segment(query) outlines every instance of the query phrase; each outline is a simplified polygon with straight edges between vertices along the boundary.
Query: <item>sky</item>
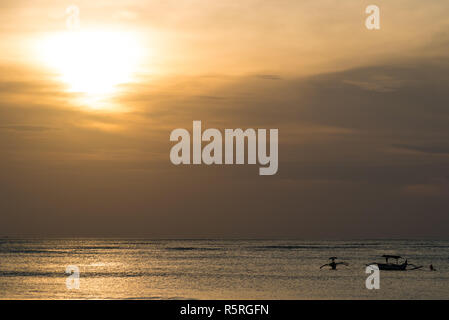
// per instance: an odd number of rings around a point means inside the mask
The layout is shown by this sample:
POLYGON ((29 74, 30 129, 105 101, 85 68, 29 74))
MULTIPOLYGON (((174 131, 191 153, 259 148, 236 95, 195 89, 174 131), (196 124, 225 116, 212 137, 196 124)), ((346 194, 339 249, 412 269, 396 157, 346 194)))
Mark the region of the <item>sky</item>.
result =
POLYGON ((366 1, 342 0, 213 1, 199 0, 155 1, 50 1, 0 0, 0 236, 198 238, 284 238, 319 239, 382 238, 449 238, 449 1, 366 1), (204 128, 279 128, 279 171, 274 176, 259 176, 258 165, 208 166, 174 166, 170 161, 170 131, 180 127, 191 131, 193 120, 201 120, 204 128), (380 30, 367 30, 365 8, 372 3, 380 7, 380 30), (67 25, 74 12, 65 10, 74 4, 79 10, 79 26, 67 25))

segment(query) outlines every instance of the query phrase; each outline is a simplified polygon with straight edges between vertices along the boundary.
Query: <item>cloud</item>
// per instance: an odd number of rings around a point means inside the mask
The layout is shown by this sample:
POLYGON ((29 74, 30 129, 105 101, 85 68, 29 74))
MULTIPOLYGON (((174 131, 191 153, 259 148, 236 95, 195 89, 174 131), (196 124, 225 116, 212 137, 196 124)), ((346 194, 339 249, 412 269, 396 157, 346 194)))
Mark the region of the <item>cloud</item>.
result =
POLYGON ((280 80, 282 79, 281 76, 273 74, 261 74, 254 76, 261 79, 270 80, 280 80))
POLYGON ((427 183, 423 183, 417 184, 407 185, 403 188, 403 192, 407 195, 413 196, 436 197, 444 196, 445 197, 449 196, 449 180, 443 178, 438 179, 434 179, 427 183))
POLYGON ((156 78, 125 86, 124 94, 113 100, 130 110, 124 113, 89 112, 71 103, 71 96, 47 81, 33 81, 34 74, 23 74, 23 79, 10 80, 6 75, 0 83, 0 147, 3 151, 0 163, 3 172, 0 189, 8 201, 0 203, 0 211, 12 213, 1 217, 2 231, 30 229, 49 230, 53 227, 45 221, 54 221, 54 231, 68 220, 74 220, 73 232, 84 232, 89 222, 95 221, 91 228, 104 236, 111 229, 126 235, 163 235, 212 234, 312 236, 318 231, 331 236, 352 235, 411 235, 410 230, 440 227, 432 235, 447 235, 449 203, 446 190, 449 165, 445 144, 449 137, 447 121, 449 117, 449 63, 445 60, 422 59, 410 64, 391 62, 305 76, 249 72, 245 75, 179 75, 160 80, 156 78), (257 175, 257 166, 174 166, 169 162, 170 132, 177 127, 191 129, 192 120, 202 120, 204 127, 225 128, 279 128, 279 174, 266 179, 257 175), (248 222, 235 229, 235 221, 248 222))
POLYGON ((430 146, 426 145, 422 146, 410 145, 397 144, 392 146, 401 149, 409 150, 418 152, 422 153, 435 154, 445 154, 449 155, 449 146, 430 146))
POLYGON ((17 131, 34 132, 43 132, 45 131, 56 130, 56 128, 50 127, 41 126, 31 125, 7 125, 5 126, 0 126, 0 129, 11 130, 17 131))

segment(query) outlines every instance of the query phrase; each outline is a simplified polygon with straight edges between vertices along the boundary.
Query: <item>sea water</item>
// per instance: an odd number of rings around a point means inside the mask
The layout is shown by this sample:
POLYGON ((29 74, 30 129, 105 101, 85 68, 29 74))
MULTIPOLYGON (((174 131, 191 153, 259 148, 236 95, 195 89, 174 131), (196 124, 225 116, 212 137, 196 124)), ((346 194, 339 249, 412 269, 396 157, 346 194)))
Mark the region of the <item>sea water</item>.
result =
POLYGON ((421 240, 362 240, 340 241, 260 240, 157 240, 135 239, 0 239, 0 299, 7 299, 449 299, 449 241, 421 240), (383 262, 382 254, 400 255, 408 258, 408 262, 424 267, 414 271, 380 271, 380 290, 368 290, 365 283, 367 278, 366 265, 372 262, 383 262), (80 272, 79 289, 69 289, 66 284, 67 276, 66 269, 69 265, 78 267, 80 272), (337 270, 319 269, 332 256, 337 256, 338 260, 348 262, 349 266, 339 265, 337 270), (431 263, 437 271, 428 270, 431 263))

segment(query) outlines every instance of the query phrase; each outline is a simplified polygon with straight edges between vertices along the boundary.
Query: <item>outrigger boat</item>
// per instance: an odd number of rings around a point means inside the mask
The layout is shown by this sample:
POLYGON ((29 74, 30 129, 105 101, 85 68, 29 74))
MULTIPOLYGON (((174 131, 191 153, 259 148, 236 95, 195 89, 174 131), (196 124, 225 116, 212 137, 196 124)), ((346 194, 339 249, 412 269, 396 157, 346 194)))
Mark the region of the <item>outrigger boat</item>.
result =
POLYGON ((396 271, 400 271, 413 270, 422 268, 422 266, 417 266, 413 264, 409 264, 407 259, 401 263, 399 263, 400 258, 401 259, 405 259, 400 256, 390 255, 383 255, 382 257, 386 258, 386 263, 378 263, 374 262, 366 266, 373 265, 377 265, 380 271, 381 270, 396 271), (389 262, 389 259, 395 259, 397 263, 393 263, 389 262), (408 265, 409 266, 413 267, 411 269, 407 269, 408 265))
POLYGON ((345 262, 336 262, 334 261, 338 258, 336 257, 330 257, 331 262, 327 264, 322 265, 320 268, 321 269, 326 266, 330 266, 332 270, 337 270, 337 265, 343 265, 348 266, 349 264, 345 262))

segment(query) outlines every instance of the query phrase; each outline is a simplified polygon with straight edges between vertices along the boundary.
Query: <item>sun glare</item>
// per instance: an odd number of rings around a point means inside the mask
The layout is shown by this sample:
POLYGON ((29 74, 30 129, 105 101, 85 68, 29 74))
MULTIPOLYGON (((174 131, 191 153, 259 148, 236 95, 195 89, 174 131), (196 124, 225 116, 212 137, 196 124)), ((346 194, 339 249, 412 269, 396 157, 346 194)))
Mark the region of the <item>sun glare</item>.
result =
POLYGON ((47 64, 56 71, 61 81, 68 85, 68 91, 81 93, 91 106, 89 107, 96 108, 95 103, 117 92, 117 85, 130 82, 138 68, 138 64, 142 53, 137 37, 131 33, 123 32, 91 31, 66 31, 51 36, 44 40, 41 52, 47 64))

